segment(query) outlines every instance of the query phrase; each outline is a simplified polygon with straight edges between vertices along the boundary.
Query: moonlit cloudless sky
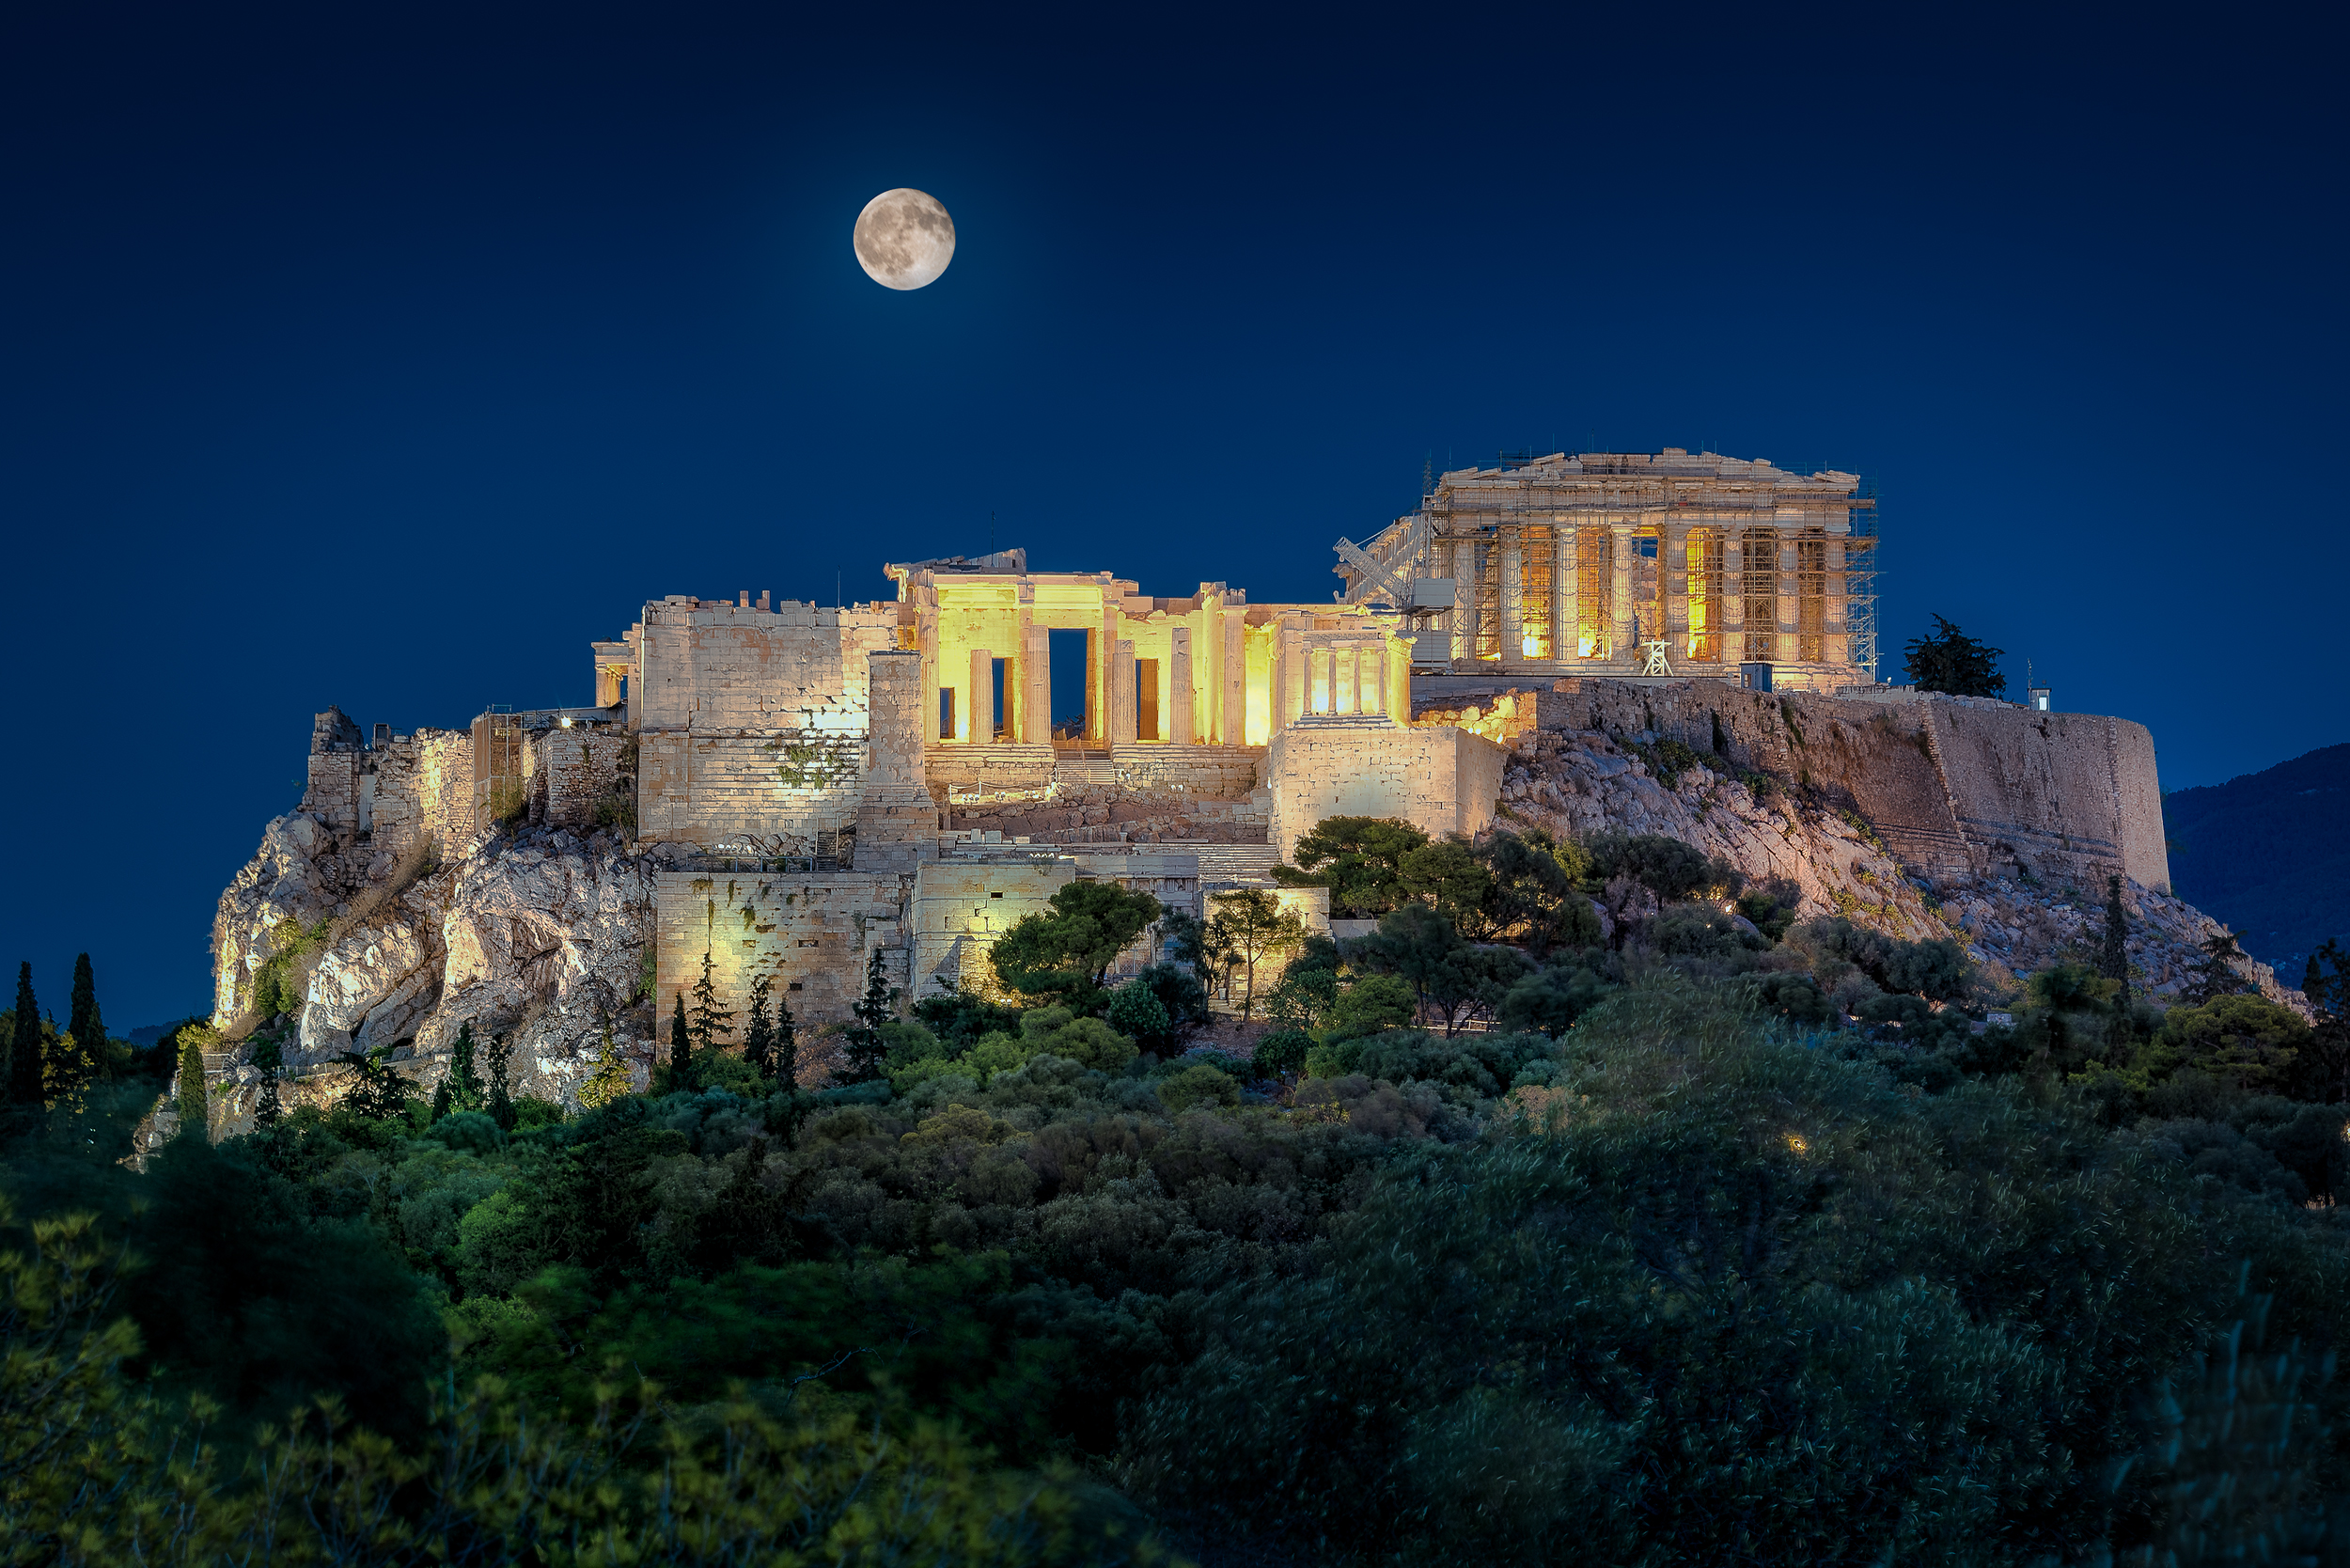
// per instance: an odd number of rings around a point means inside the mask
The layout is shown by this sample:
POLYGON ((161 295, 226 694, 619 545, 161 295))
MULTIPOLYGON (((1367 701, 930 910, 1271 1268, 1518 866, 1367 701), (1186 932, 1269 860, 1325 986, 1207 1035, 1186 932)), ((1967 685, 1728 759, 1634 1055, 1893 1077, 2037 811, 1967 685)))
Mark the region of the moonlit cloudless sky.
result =
POLYGON ((207 1008, 211 910, 269 819, 296 804, 312 713, 334 701, 362 724, 460 726, 484 707, 590 701, 589 640, 616 636, 660 594, 888 597, 881 562, 986 548, 989 521, 1040 568, 1114 570, 1162 594, 1226 579, 1261 602, 1329 595, 1334 537, 1364 538, 1414 503, 1422 468, 1490 462, 1498 450, 1687 447, 1863 471, 1883 490, 1883 669, 1937 612, 2032 666, 2064 706, 2148 723, 2168 787, 2216 781, 2343 739, 2343 95, 2323 10, 1473 9, 1020 8, 503 5, 127 7, 94 3, 9 8, 0 28, 0 509, 18 653, 1 793, 14 850, 0 959, 31 958, 44 1004, 63 1010, 71 955, 88 949, 117 1032, 207 1008), (862 204, 901 184, 935 194, 958 225, 955 261, 936 285, 895 293, 865 278, 848 241, 862 204))

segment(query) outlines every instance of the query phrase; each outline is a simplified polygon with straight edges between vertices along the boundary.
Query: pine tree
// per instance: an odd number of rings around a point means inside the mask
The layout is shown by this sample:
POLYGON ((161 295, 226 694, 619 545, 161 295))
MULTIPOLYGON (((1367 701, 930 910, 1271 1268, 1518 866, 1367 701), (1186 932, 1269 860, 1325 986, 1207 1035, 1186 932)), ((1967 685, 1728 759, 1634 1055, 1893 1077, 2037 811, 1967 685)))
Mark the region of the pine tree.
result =
POLYGON ((2117 1003, 2126 1004, 2129 997, 2128 962, 2126 946, 2128 922, 2122 898, 2119 875, 2109 873, 2107 901, 2104 935, 2097 968, 2102 977, 2118 981, 2121 987, 2116 996, 2117 1003))
POLYGON ((44 1103, 44 1072, 41 1023, 34 994, 29 961, 21 964, 15 1009, 9 1074, 7 1088, 8 1101, 20 1105, 38 1107, 44 1103))
POLYGON ((632 1093, 633 1080, 628 1065, 621 1057, 608 1023, 603 1028, 603 1045, 594 1071, 577 1090, 578 1101, 583 1108, 592 1111, 632 1093))
POLYGON ((686 1090, 691 1088, 693 1079, 691 1060, 692 1047, 692 1034, 685 1009, 684 993, 682 989, 676 994, 673 1020, 670 1057, 670 1089, 686 1090))
POLYGON ((761 973, 754 979, 750 990, 750 1007, 745 1028, 744 1058, 763 1082, 771 1075, 774 1039, 768 1006, 772 983, 770 976, 761 973))
POLYGON ((866 992, 853 1010, 859 1025, 849 1031, 848 1082, 868 1082, 881 1076, 887 1048, 880 1028, 894 1018, 893 1003, 898 993, 886 984, 882 950, 876 948, 870 956, 866 992))
POLYGON ((1905 646, 1905 671, 1919 689, 1954 695, 1994 698, 2005 695, 2006 680, 1997 669, 1997 661, 2004 651, 1973 639, 1939 615, 1933 616, 1935 631, 1930 635, 1910 640, 1905 646))
POLYGON ((177 1095, 180 1120, 180 1137, 209 1138, 208 1098, 202 1050, 194 1030, 182 1031, 179 1063, 179 1083, 177 1095))
POLYGON ((713 977, 713 955, 707 949, 702 960, 700 977, 694 988, 695 1004, 692 1016, 692 1031, 696 1047, 705 1052, 714 1048, 721 1037, 732 1034, 732 1011, 719 1008, 713 977))
POLYGON ((2242 951, 2233 933, 2223 931, 2201 944, 2205 957, 2197 964, 2181 998, 2186 1006, 2201 1006, 2220 997, 2243 994, 2250 989, 2236 965, 2250 961, 2242 951))
POLYGON ((490 1080, 485 1109, 502 1130, 511 1132, 516 1126, 518 1118, 510 1094, 510 1066, 512 1048, 509 1034, 499 1034, 493 1037, 490 1055, 490 1080))
POLYGON ((69 1023, 55 1050, 47 1052, 44 1091, 48 1104, 81 1105, 88 1084, 97 1076, 103 1061, 104 1035, 95 995, 94 977, 87 952, 77 957, 71 992, 69 1023))

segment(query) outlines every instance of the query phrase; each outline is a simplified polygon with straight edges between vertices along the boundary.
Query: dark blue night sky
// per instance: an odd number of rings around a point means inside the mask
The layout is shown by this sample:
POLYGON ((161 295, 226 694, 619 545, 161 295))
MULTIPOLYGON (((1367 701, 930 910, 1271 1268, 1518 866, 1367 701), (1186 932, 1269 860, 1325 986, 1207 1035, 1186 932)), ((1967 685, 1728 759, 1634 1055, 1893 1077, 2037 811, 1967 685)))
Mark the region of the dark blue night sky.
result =
POLYGON ((1414 502, 1424 459, 1459 466, 1510 448, 1691 447, 1867 473, 1882 487, 1887 664, 1936 611, 2033 666, 2061 705, 2150 724, 2169 787, 2214 782, 2343 738, 2343 95, 2319 12, 1539 11, 1140 8, 905 11, 871 27, 787 7, 15 7, 0 24, 0 484, 17 656, 2 792, 15 864, 0 933, 60 1008, 73 952, 87 948, 117 1030, 204 1008, 211 906, 271 816, 294 805, 311 713, 335 701, 364 724, 457 726, 486 705, 588 701, 588 649, 662 593, 885 597, 882 560, 984 549, 989 519, 1039 567, 1112 568, 1160 593, 1224 578, 1265 600, 1329 594, 1332 538, 1366 536, 1414 502), (885 291, 855 266, 849 226, 870 195, 905 184, 937 195, 959 226, 953 268, 924 291, 885 291))

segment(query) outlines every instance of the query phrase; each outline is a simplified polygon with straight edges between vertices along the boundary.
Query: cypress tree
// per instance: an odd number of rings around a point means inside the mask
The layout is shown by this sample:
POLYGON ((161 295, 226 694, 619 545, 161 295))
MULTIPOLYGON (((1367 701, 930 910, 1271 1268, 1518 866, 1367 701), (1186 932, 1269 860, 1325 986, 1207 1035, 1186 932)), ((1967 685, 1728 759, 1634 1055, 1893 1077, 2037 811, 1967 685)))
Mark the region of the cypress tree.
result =
POLYGON ((771 1075, 771 1059, 773 1052, 773 1027, 767 1010, 772 982, 769 976, 762 974, 754 979, 750 991, 751 1003, 746 1023, 744 1058, 763 1082, 771 1075))
POLYGON ((73 974, 67 1032, 86 1048, 94 1050, 102 1049, 102 1029, 95 1032, 92 1027, 97 1011, 93 970, 88 953, 85 952, 77 956, 73 974))
POLYGON ((2120 981, 2117 1003, 2127 1003, 2129 996, 2127 948, 2128 923, 2122 898, 2119 875, 2108 874, 2108 901, 2106 911, 2105 928, 2098 964, 2102 977, 2120 981))
POLYGON ((180 1136, 201 1137, 209 1141, 208 1098, 202 1052, 194 1030, 182 1030, 179 1063, 179 1083, 177 1096, 180 1119, 180 1136))
POLYGON ((29 962, 22 963, 17 992, 7 1098, 17 1105, 39 1107, 45 1102, 41 1023, 34 994, 29 962))
MULTIPOLYGON (((462 1022, 452 1047, 450 1065, 442 1084, 442 1090, 446 1091, 446 1110, 457 1112, 480 1111, 483 1107, 485 1097, 482 1084, 476 1067, 477 1044, 469 1019, 462 1022)), ((435 1115, 443 1114, 443 1094, 436 1090, 435 1115)))
POLYGON ((490 1080, 485 1109, 502 1130, 511 1132, 517 1123, 517 1114, 510 1096, 510 1060, 512 1049, 509 1034, 499 1034, 493 1037, 490 1055, 490 1080))
POLYGON ((879 1028, 893 1018, 894 991, 885 983, 881 949, 874 949, 870 957, 866 991, 854 1010, 859 1025, 849 1031, 848 1075, 850 1082, 868 1081, 881 1077, 886 1046, 879 1028))
POLYGON ((777 996, 772 1041, 772 1053, 775 1065, 775 1076, 779 1087, 796 1095, 797 1082, 796 1020, 789 1008, 787 997, 777 996))
POLYGON ((670 1088, 677 1090, 691 1089, 693 1078, 691 1062, 692 1032, 687 1019, 683 989, 676 992, 670 1057, 670 1088))
POLYGON ((280 1043, 274 1037, 264 1037, 256 1042, 251 1053, 251 1062, 262 1074, 261 1089, 256 1104, 255 1121, 257 1133, 268 1134, 280 1121, 282 1110, 278 1083, 283 1062, 280 1043))

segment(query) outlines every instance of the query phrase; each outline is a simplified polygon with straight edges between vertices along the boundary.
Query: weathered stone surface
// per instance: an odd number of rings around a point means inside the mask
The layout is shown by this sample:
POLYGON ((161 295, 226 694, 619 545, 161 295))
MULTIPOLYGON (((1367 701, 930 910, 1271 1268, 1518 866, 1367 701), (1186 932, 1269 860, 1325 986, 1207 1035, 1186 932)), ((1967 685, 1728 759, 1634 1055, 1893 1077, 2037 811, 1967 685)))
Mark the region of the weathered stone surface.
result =
MULTIPOLYGON (((2062 959, 2091 960, 2102 940, 2105 891, 2101 882, 2059 883, 1997 871, 1913 878, 1864 818, 1812 806, 1779 789, 1758 800, 1746 785, 1697 765, 1680 774, 1669 789, 1605 733, 1551 731, 1524 739, 1505 773, 1496 816, 1501 825, 1538 826, 1580 837, 1601 832, 1656 833, 1677 838, 1736 866, 1751 880, 1786 877, 1803 892, 1802 915, 1838 914, 1906 940, 1953 936, 1963 940, 1995 988, 2013 988, 2023 976, 2062 959)), ((2124 907, 2133 921, 2129 950, 2138 984, 2157 1002, 2174 999, 2219 924, 2180 900, 2124 880, 2124 907)), ((2248 962, 2239 972, 2265 996, 2297 1008, 2302 998, 2280 985, 2266 965, 2248 962)))

